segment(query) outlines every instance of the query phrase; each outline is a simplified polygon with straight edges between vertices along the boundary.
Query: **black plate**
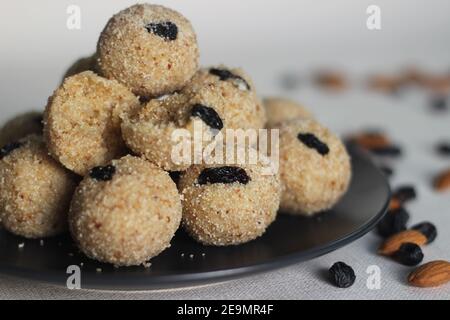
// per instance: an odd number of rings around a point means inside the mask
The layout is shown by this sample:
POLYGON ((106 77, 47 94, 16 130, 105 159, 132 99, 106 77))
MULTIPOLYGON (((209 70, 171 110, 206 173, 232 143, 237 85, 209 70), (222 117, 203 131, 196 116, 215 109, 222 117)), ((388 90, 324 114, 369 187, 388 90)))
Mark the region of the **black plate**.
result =
POLYGON ((66 286, 67 276, 66 271, 68 266, 83 263, 81 275, 81 288, 116 290, 142 290, 160 288, 174 288, 196 284, 217 282, 236 277, 277 268, 316 257, 337 249, 359 238, 372 229, 385 213, 388 203, 390 192, 386 179, 364 153, 355 148, 349 147, 353 164, 353 179, 349 192, 334 209, 313 218, 303 218, 284 215, 280 215, 276 221, 261 238, 241 246, 219 248, 202 246, 193 241, 184 232, 179 231, 173 240, 171 248, 152 260, 151 267, 116 268, 90 260, 77 251, 68 236, 45 240, 44 245, 38 240, 25 240, 0 229, 0 272, 12 275, 43 281, 66 286), (24 244, 23 248, 19 248, 19 244, 24 244))

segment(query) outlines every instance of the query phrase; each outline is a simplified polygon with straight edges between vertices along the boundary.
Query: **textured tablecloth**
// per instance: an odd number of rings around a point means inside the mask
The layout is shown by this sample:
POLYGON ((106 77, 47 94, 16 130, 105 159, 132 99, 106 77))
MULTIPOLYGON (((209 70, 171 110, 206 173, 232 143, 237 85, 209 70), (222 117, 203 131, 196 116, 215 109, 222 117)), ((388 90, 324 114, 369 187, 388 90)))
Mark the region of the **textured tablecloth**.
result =
MULTIPOLYGON (((158 1, 179 9, 190 17, 199 34, 203 64, 225 62, 231 65, 242 65, 251 73, 261 94, 283 94, 301 101, 313 111, 321 121, 340 134, 367 127, 383 128, 405 149, 405 156, 391 163, 396 172, 391 185, 414 184, 418 190, 418 199, 407 206, 414 224, 428 219, 437 225, 440 234, 434 244, 424 248, 425 262, 437 259, 450 259, 450 194, 436 194, 431 187, 431 180, 438 171, 450 165, 450 159, 439 158, 433 150, 435 142, 445 137, 450 138, 450 112, 436 114, 429 111, 427 96, 415 91, 406 92, 394 97, 366 92, 361 83, 361 78, 369 72, 382 70, 395 71, 411 61, 435 70, 448 70, 450 63, 448 56, 450 31, 447 13, 450 9, 449 1, 378 1, 383 13, 383 30, 372 33, 365 28, 365 10, 372 1, 341 1, 339 5, 326 1, 305 2, 288 0, 268 2, 262 6, 260 1, 217 1, 213 7, 206 1, 158 1), (305 79, 296 90, 286 90, 280 86, 279 77, 286 72, 297 72, 307 78, 311 70, 323 65, 340 67, 351 75, 352 89, 340 94, 323 93, 311 87, 305 79), (233 24, 229 24, 229 15, 233 15, 233 24)), ((317 259, 278 270, 219 284, 194 288, 136 293, 73 291, 44 284, 0 275, 0 299, 296 299, 450 299, 450 285, 435 289, 418 289, 407 286, 406 277, 411 269, 374 254, 381 238, 371 233, 363 238, 337 251, 317 259), (324 276, 328 268, 336 261, 344 261, 355 268, 357 276, 356 284, 348 289, 337 289, 330 285, 324 276), (381 289, 368 290, 366 268, 375 264, 381 269, 381 289)), ((83 13, 83 29, 76 31, 65 30, 66 8, 72 1, 48 1, 5 1, 0 4, 0 20, 5 26, 0 29, 1 47, 0 78, 1 116, 2 121, 21 111, 42 108, 68 65, 78 57, 94 50, 96 38, 108 16, 133 1, 117 1, 107 7, 101 7, 107 2, 78 1, 83 13), (18 23, 25 17, 30 24, 18 23)))

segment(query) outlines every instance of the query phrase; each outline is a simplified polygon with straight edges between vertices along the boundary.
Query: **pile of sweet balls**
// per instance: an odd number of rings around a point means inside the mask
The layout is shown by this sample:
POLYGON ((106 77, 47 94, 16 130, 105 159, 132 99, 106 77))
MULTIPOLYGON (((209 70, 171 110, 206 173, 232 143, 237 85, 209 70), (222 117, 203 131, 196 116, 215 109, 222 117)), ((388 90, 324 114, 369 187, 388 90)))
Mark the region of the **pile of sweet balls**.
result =
POLYGON ((27 113, 9 121, 1 130, 0 137, 3 147, 0 152, 0 216, 3 227, 12 233, 31 239, 40 239, 57 235, 69 230, 79 249, 90 258, 119 266, 143 265, 167 248, 180 225, 196 240, 204 245, 223 246, 243 244, 261 236, 276 217, 278 211, 309 216, 328 209, 335 205, 347 190, 351 176, 350 158, 340 139, 316 121, 308 111, 295 103, 281 98, 271 98, 262 103, 257 96, 251 79, 241 69, 229 69, 224 66, 198 69, 199 52, 195 33, 189 21, 179 13, 161 6, 140 3, 123 10, 110 19, 100 36, 96 53, 92 57, 81 59, 68 70, 63 82, 49 99, 44 113, 27 113), (192 130, 196 121, 216 130, 280 128, 280 171, 273 175, 264 174, 262 163, 244 165, 177 165, 171 160, 172 132, 180 128, 192 130), (171 179, 170 172, 181 172, 178 184, 171 179))

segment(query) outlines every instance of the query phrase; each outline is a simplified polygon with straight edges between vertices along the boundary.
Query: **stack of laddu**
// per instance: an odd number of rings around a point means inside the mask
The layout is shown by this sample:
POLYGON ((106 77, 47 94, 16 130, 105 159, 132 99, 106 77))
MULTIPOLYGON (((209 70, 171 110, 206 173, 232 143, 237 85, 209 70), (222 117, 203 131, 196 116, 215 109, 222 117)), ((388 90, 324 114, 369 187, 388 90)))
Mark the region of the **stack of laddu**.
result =
POLYGON ((43 114, 31 112, 10 120, 0 132, 0 139, 3 145, 0 151, 0 217, 4 228, 17 235, 32 239, 54 236, 69 230, 79 249, 90 258, 120 266, 127 266, 144 264, 170 246, 170 241, 181 224, 196 240, 206 245, 224 246, 242 244, 260 237, 276 217, 279 210, 298 215, 311 215, 332 208, 347 190, 351 174, 350 161, 344 146, 338 138, 317 122, 307 110, 288 100, 276 98, 267 99, 264 104, 258 98, 252 81, 242 70, 224 67, 198 68, 199 52, 195 33, 189 21, 179 13, 161 6, 140 3, 124 10, 110 19, 100 36, 96 52, 92 57, 81 59, 68 70, 63 82, 50 98, 43 114), (192 130, 197 121, 214 130, 280 128, 280 172, 273 175, 264 174, 262 163, 240 165, 181 165, 171 160, 172 134, 177 129, 192 130), (182 172, 178 187, 168 174, 173 171, 182 172))

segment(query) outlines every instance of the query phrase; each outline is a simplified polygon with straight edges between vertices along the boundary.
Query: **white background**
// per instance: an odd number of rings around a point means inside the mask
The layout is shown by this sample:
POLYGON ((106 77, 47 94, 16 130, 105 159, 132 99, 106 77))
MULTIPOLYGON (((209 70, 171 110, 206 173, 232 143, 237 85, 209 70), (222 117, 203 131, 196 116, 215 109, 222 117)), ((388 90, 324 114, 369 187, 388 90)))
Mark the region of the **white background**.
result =
MULTIPOLYGON (((429 70, 450 71, 450 2, 446 0, 381 0, 309 1, 279 0, 275 1, 247 0, 175 0, 169 1, 154 1, 178 10, 191 20, 197 32, 200 45, 202 64, 225 64, 244 67, 253 77, 261 95, 283 94, 299 100, 311 109, 321 121, 340 133, 369 126, 384 128, 406 151, 405 158, 392 164, 397 172, 392 184, 414 183, 419 191, 419 200, 409 206, 414 223, 426 220, 434 221, 439 227, 439 237, 435 244, 425 249, 426 261, 434 259, 450 259, 450 198, 449 194, 436 194, 430 186, 433 176, 441 169, 450 166, 450 160, 437 157, 433 152, 433 143, 444 137, 450 138, 450 116, 448 112, 440 115, 429 113, 426 96, 412 91, 399 97, 390 97, 368 92, 359 84, 364 76, 372 72, 395 71, 409 65, 419 65, 429 70), (312 70, 329 67, 347 72, 351 77, 353 88, 341 94, 325 94, 305 83, 296 91, 283 91, 279 84, 280 76, 286 72, 297 72, 307 77, 312 70), (366 27, 366 8, 371 4, 380 5, 382 14, 382 31, 369 31, 366 27)), ((44 0, 36 1, 0 1, 0 122, 22 110, 42 109, 67 68, 74 60, 94 52, 98 35, 111 15, 135 1, 44 0), (66 25, 66 9, 71 3, 81 7, 81 30, 67 30, 66 25)), ((439 289, 423 290, 408 287, 404 280, 410 269, 374 255, 379 239, 372 233, 363 239, 343 249, 319 259, 267 274, 210 287, 179 291, 129 295, 72 292, 0 276, 0 298, 50 298, 54 297, 73 298, 297 298, 393 298, 404 299, 450 298, 450 285, 439 289), (355 267, 359 277, 354 287, 344 291, 333 288, 319 276, 320 271, 338 260, 343 260, 355 267), (383 288, 378 291, 369 291, 365 286, 365 269, 372 264, 378 264, 382 270, 383 288)))

